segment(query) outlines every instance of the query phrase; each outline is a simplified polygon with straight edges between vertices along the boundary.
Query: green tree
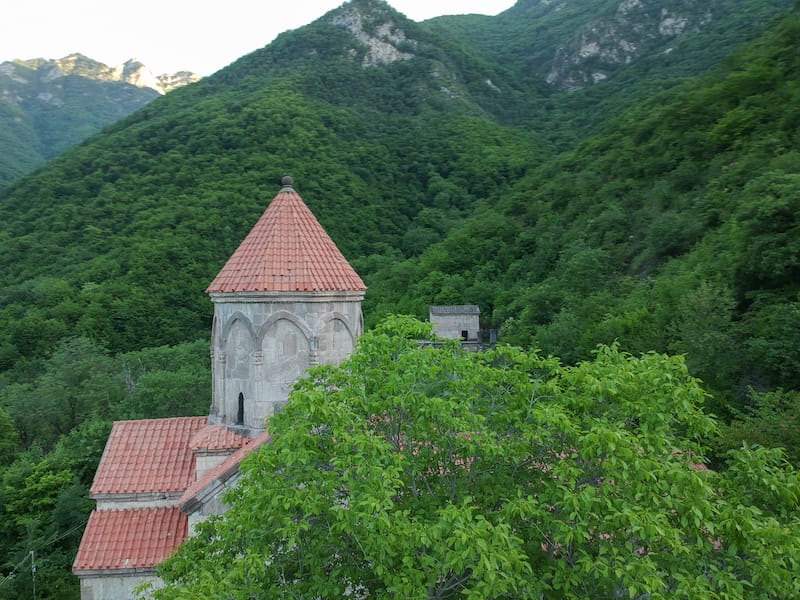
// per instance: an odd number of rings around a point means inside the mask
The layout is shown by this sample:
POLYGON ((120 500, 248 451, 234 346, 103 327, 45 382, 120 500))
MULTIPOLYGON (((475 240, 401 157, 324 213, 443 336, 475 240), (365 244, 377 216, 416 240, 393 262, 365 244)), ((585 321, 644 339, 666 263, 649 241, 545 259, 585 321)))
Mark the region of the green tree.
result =
POLYGON ((23 563, 24 567, 17 576, 6 581, 0 591, 0 598, 32 598, 32 581, 26 572, 31 568, 27 558, 33 550, 37 557, 36 585, 38 598, 77 598, 79 594, 74 580, 69 571, 91 503, 88 499, 88 488, 77 481, 68 464, 62 464, 48 456, 36 462, 30 454, 23 454, 11 465, 0 473, 0 566, 4 574, 10 574, 23 563))
POLYGON ((715 451, 722 453, 738 448, 744 443, 772 448, 782 448, 788 461, 796 467, 800 467, 800 411, 800 392, 778 390, 773 392, 757 393, 750 389, 749 406, 735 413, 731 422, 720 426, 719 439, 714 446, 715 451))
POLYGON ((686 354, 686 361, 692 373, 702 379, 711 390, 722 390, 736 380, 738 364, 737 350, 741 347, 732 317, 735 303, 729 290, 709 282, 703 282, 689 289, 678 301, 673 313, 673 318, 668 330, 674 340, 669 345, 670 352, 686 354))
POLYGON ((167 588, 155 592, 156 598, 541 598, 792 597, 800 593, 797 507, 800 503, 800 477, 773 452, 744 449, 736 452, 727 471, 716 472, 703 468, 700 441, 714 431, 713 421, 700 410, 705 395, 680 358, 648 353, 638 359, 607 346, 599 348, 594 359, 572 367, 506 346, 481 355, 464 352, 458 344, 421 348, 416 340, 431 333, 426 326, 412 319, 393 317, 362 337, 357 353, 339 368, 321 366, 298 384, 286 410, 271 421, 272 442, 245 462, 241 482, 227 497, 231 507, 224 517, 211 519, 160 569, 167 588))
POLYGON ((47 450, 54 446, 59 436, 64 435, 93 416, 109 416, 112 406, 122 398, 122 383, 116 380, 113 360, 104 350, 88 338, 72 338, 59 343, 50 357, 43 364, 40 371, 32 381, 12 384, 0 391, 0 400, 14 418, 26 446, 36 442, 47 450))
POLYGON ((10 462, 14 454, 18 449, 19 441, 19 435, 14 426, 13 420, 9 414, 0 406, 0 466, 10 462))

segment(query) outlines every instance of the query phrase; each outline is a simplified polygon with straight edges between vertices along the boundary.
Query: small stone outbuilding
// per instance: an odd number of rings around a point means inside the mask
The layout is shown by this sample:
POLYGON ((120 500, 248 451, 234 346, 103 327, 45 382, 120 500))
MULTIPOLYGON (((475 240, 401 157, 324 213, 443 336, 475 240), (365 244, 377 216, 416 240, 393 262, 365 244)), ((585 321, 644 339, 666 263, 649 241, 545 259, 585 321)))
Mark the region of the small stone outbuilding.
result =
POLYGON ((459 339, 463 341, 477 341, 480 333, 480 308, 475 305, 454 305, 450 306, 429 306, 429 319, 433 326, 434 332, 438 337, 445 339, 459 339))

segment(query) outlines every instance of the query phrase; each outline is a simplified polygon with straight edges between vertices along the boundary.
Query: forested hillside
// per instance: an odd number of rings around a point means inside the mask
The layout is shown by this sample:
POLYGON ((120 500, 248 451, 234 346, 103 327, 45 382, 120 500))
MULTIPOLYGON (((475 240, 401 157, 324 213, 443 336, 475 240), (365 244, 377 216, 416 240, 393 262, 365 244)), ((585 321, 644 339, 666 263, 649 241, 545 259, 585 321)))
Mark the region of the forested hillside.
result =
MULTIPOLYGON (((800 416, 800 226, 800 49, 800 7, 760 27, 788 3, 747 0, 740 13, 755 15, 749 26, 727 11, 737 26, 726 37, 717 26, 678 39, 665 66, 659 46, 594 85, 569 93, 525 72, 531 33, 548 21, 528 1, 495 18, 413 23, 378 0, 354 0, 306 27, 287 33, 200 83, 172 92, 72 149, 0 194, 0 554, 3 558, 0 598, 29 597, 31 580, 22 576, 31 548, 41 555, 39 597, 76 598, 77 584, 68 571, 87 511, 86 492, 112 419, 205 413, 209 404, 207 345, 212 309, 203 291, 278 190, 281 176, 293 175, 297 190, 369 287, 364 307, 368 328, 391 312, 426 317, 428 304, 479 304, 486 325, 500 328, 503 342, 539 348, 569 365, 591 357, 598 343, 617 343, 620 351, 684 353, 691 373, 702 378, 710 409, 722 417, 720 435, 708 441, 714 460, 742 440, 786 447, 789 458, 800 463, 800 441, 794 429, 778 426, 800 416), (521 52, 505 58, 487 41, 513 16, 506 49, 521 52), (475 30, 474 45, 459 33, 466 22, 475 30), (704 44, 710 60, 699 61, 704 44)), ((615 4, 596 3, 598 19, 615 4)))
POLYGON ((789 10, 793 0, 771 0, 763 2, 742 2, 678 0, 657 2, 642 0, 623 1, 615 0, 520 0, 512 8, 494 17, 471 15, 437 17, 426 22, 430 28, 464 44, 486 59, 503 65, 531 79, 547 80, 557 87, 573 86, 583 88, 612 78, 619 72, 627 84, 643 81, 645 72, 665 79, 677 76, 696 76, 726 57, 742 40, 751 38, 778 12, 789 10))
POLYGON ((279 38, 265 50, 249 56, 195 86, 173 92, 51 163, 40 175, 20 181, 0 203, 0 219, 4 220, 0 269, 2 318, 10 324, 0 335, 0 368, 8 368, 42 354, 54 341, 75 334, 89 335, 115 350, 127 350, 208 335, 210 314, 203 290, 272 198, 282 175, 292 173, 301 194, 349 259, 397 251, 401 257, 417 254, 470 211, 477 199, 489 196, 498 181, 516 181, 532 162, 539 163, 552 154, 546 141, 538 132, 498 125, 494 115, 525 101, 505 76, 456 49, 442 50, 423 29, 378 3, 379 9, 417 39, 417 58, 365 69, 348 52, 360 42, 345 29, 323 20, 279 38), (35 300, 43 287, 49 299, 35 300), (440 91, 445 79, 451 93, 440 91), (426 224, 440 228, 432 235, 426 224), (489 78, 500 92, 485 84, 489 78))
POLYGON ((494 17, 471 15, 438 17, 425 23, 430 29, 468 46, 475 54, 512 70, 519 80, 538 86, 545 82, 550 89, 580 89, 583 93, 555 95, 559 106, 551 116, 551 127, 560 123, 560 133, 570 141, 601 131, 608 117, 690 77, 697 77, 724 60, 738 45, 756 36, 767 22, 791 8, 795 0, 778 0, 734 2, 723 0, 629 0, 520 0, 510 9, 494 17))
POLYGON ((512 342, 538 345, 571 362, 587 357, 596 343, 616 339, 631 351, 655 350, 688 353, 690 364, 712 389, 737 396, 749 385, 758 389, 797 388, 800 362, 797 315, 800 284, 798 235, 799 101, 797 85, 800 55, 794 41, 799 31, 797 11, 708 76, 653 97, 613 120, 603 133, 531 171, 502 193, 479 203, 474 215, 418 258, 386 265, 380 273, 368 276, 372 302, 397 305, 417 315, 427 306, 473 298, 512 342), (405 290, 400 299, 382 290, 405 290))

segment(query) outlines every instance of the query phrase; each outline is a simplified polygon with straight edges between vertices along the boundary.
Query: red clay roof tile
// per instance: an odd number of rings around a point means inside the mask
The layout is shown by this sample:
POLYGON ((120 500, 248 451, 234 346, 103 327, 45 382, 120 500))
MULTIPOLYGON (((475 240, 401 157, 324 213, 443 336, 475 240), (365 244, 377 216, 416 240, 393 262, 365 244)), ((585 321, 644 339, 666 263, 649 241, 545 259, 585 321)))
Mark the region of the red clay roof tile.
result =
POLYGON ((84 533, 78 553, 73 564, 73 571, 144 569, 152 568, 168 557, 188 536, 188 517, 176 507, 138 509, 92 511, 84 533))
POLYGON ((225 480, 238 471, 239 466, 244 458, 270 440, 270 436, 268 431, 264 431, 256 437, 247 441, 247 443, 227 458, 218 466, 207 473, 188 487, 178 502, 182 508, 199 493, 219 479, 225 480))
POLYGON ((227 262, 208 288, 207 292, 313 291, 365 291, 366 286, 338 249, 334 243, 294 189, 288 185, 279 192, 253 228, 227 262))
POLYGON ((207 425, 194 434, 189 443, 189 447, 194 451, 212 451, 239 449, 248 442, 248 439, 240 436, 223 425, 207 425))
POLYGON ((189 443, 193 436, 207 425, 207 417, 181 417, 176 418, 115 422, 108 440, 90 491, 91 495, 150 493, 159 492, 183 492, 195 479, 195 461, 189 443))

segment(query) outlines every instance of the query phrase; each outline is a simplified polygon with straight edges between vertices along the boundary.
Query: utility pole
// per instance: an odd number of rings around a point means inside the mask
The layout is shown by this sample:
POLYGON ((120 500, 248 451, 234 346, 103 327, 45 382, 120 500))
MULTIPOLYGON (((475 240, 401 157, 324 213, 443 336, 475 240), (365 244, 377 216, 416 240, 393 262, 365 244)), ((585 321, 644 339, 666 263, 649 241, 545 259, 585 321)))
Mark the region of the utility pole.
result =
POLYGON ((31 567, 32 585, 32 596, 33 600, 36 600, 36 581, 35 576, 36 572, 35 559, 35 553, 32 549, 30 552, 31 567))

